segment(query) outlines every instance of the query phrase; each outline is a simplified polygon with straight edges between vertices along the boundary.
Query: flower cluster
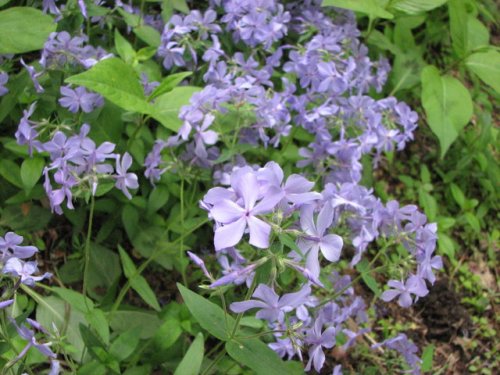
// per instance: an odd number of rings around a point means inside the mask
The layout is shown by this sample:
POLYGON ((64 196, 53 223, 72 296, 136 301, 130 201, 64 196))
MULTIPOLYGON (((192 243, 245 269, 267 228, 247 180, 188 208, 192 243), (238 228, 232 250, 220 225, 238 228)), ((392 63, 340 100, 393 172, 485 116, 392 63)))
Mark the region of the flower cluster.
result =
MULTIPOLYGON (((285 179, 283 169, 272 161, 261 168, 248 166, 236 167, 228 174, 230 187, 216 187, 209 190, 200 204, 215 222, 214 246, 222 268, 222 278, 215 280, 205 268, 205 273, 211 280, 211 288, 229 284, 251 286, 256 270, 267 262, 272 262, 278 269, 289 268, 301 275, 300 291, 279 297, 270 285, 279 284, 275 273, 268 285, 258 284, 252 300, 232 303, 231 308, 235 313, 258 308, 257 317, 268 321, 271 328, 276 331, 276 342, 270 346, 282 356, 301 356, 300 348, 308 348, 309 360, 306 368, 320 370, 325 360, 323 349, 335 347, 337 334, 342 331, 349 338, 347 346, 353 343, 356 336, 365 332, 361 327, 358 333, 349 330, 347 322, 353 319, 360 324, 365 322, 365 306, 362 299, 354 295, 349 276, 340 276, 339 260, 347 260, 351 253, 351 266, 358 263, 370 243, 385 243, 374 257, 387 256, 389 251, 400 254, 396 246, 401 246, 407 251, 397 269, 401 277, 407 277, 406 282, 391 280, 387 283, 390 288, 380 297, 387 302, 398 296, 401 307, 408 307, 415 301, 429 293, 425 282, 435 282, 434 271, 442 267, 441 257, 433 255, 436 244, 436 224, 427 224, 425 216, 414 206, 401 207, 394 201, 384 204, 367 189, 352 183, 328 183, 321 193, 313 191, 314 184, 301 175, 294 174, 285 179), (248 246, 242 240, 248 232, 248 246)), ((204 267, 202 260, 191 255, 197 264, 204 267)))
POLYGON ((32 154, 33 148, 40 152, 46 152, 50 155, 51 163, 44 168, 44 187, 51 204, 52 210, 59 214, 62 214, 61 204, 66 200, 66 204, 69 209, 73 209, 72 199, 76 190, 77 195, 88 191, 95 196, 99 182, 109 180, 131 200, 131 195, 128 189, 135 189, 139 187, 137 175, 127 172, 132 164, 132 157, 126 152, 122 155, 113 152, 116 146, 110 142, 105 142, 98 146, 88 135, 91 127, 87 124, 82 124, 79 133, 68 136, 62 130, 56 130, 48 141, 40 142, 38 128, 47 129, 46 124, 29 120, 36 107, 34 102, 29 109, 25 111, 15 135, 18 143, 22 145, 27 144, 32 154), (53 179, 58 187, 54 189, 49 172, 53 172, 53 179))
MULTIPOLYGON (((0 235, 0 261, 1 275, 9 277, 16 280, 13 287, 3 291, 0 303, 0 310, 5 309, 14 303, 14 296, 21 284, 33 287, 36 282, 52 277, 51 273, 45 273, 42 275, 36 275, 38 272, 37 262, 24 260, 34 256, 38 251, 37 247, 21 245, 23 241, 23 237, 13 232, 7 232, 2 238, 0 235)), ((20 337, 28 342, 13 361, 15 362, 24 357, 30 348, 34 346, 41 354, 52 359, 52 370, 50 374, 55 375, 59 373, 58 369, 59 363, 55 360, 56 355, 50 348, 50 343, 39 343, 35 336, 35 331, 24 325, 19 326, 13 318, 10 318, 20 337)), ((46 337, 50 334, 37 322, 28 318, 26 320, 30 327, 40 332, 46 337)))
POLYGON ((293 3, 284 6, 274 1, 258 2, 223 1, 213 3, 215 9, 208 9, 203 17, 197 10, 184 17, 175 15, 165 27, 158 53, 166 69, 185 66, 189 54, 189 63, 196 64, 202 51, 201 59, 209 64, 203 78, 206 84, 203 90, 192 97, 189 105, 183 108, 179 116, 183 124, 178 134, 166 141, 159 140, 146 161, 147 175, 154 182, 165 169, 161 159, 161 150, 188 142, 182 159, 203 167, 212 167, 220 154, 218 145, 221 141, 231 149, 235 147, 235 141, 240 144, 254 144, 259 140, 266 146, 278 147, 282 138, 290 135, 294 127, 302 127, 315 138, 299 151, 303 159, 297 163, 299 167, 313 166, 316 173, 323 175, 328 182, 359 182, 361 178, 361 156, 373 153, 375 164, 384 152, 402 149, 412 139, 418 117, 406 104, 399 102, 393 97, 377 100, 366 95, 370 89, 380 90, 388 75, 389 65, 383 58, 373 63, 368 56, 368 50, 360 41, 354 17, 349 13, 341 13, 333 20, 326 16, 317 2, 293 3), (235 52, 231 54, 224 50, 219 40, 219 35, 231 31, 235 42, 240 41, 255 49, 251 53, 235 52), (222 114, 233 115, 235 122, 227 134, 216 129, 224 128, 222 114), (284 45, 275 43, 286 37, 295 37, 295 35, 306 34, 297 41, 284 45), (218 25, 215 11, 220 4, 223 12, 218 25), (279 81, 280 72, 286 73, 279 81))

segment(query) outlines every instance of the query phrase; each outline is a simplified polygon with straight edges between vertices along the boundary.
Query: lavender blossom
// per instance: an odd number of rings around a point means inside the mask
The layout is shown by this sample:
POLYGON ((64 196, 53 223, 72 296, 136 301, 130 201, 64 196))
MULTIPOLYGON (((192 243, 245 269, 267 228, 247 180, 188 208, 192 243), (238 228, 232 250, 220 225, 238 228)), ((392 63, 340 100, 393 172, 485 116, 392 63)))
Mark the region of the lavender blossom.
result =
POLYGON ((259 284, 252 296, 257 299, 240 302, 235 302, 230 305, 230 309, 234 312, 239 313, 255 308, 261 309, 256 313, 256 317, 260 319, 264 319, 270 322, 278 321, 282 323, 285 313, 289 312, 305 302, 305 298, 311 293, 311 288, 307 285, 297 292, 285 294, 281 297, 278 296, 273 289, 263 284, 259 284))
POLYGON ((59 104, 63 107, 68 108, 69 112, 76 113, 80 110, 85 113, 90 113, 96 108, 103 105, 103 98, 98 94, 89 92, 83 87, 77 87, 74 89, 72 89, 68 86, 61 86, 60 91, 63 96, 58 100, 59 104))
POLYGON ((8 88, 5 87, 9 79, 9 75, 5 72, 0 72, 0 97, 3 96, 9 92, 8 88))

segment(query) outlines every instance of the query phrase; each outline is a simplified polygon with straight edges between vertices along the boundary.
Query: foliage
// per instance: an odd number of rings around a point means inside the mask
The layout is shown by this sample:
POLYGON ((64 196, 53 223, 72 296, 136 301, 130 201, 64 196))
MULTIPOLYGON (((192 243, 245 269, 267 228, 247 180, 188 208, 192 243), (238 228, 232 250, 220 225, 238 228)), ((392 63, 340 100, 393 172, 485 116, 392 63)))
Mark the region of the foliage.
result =
POLYGON ((443 371, 441 341, 424 337, 407 317, 421 312, 426 302, 434 298, 433 285, 449 278, 474 328, 474 336, 457 341, 469 358, 455 371, 491 373, 498 364, 495 355, 496 254, 498 249, 498 136, 496 108, 500 95, 497 4, 489 0, 365 0, 249 1, 245 0, 104 2, 91 0, 0 2, 0 366, 2 374, 32 373, 43 374, 227 374, 380 373, 399 369, 413 373, 443 371))

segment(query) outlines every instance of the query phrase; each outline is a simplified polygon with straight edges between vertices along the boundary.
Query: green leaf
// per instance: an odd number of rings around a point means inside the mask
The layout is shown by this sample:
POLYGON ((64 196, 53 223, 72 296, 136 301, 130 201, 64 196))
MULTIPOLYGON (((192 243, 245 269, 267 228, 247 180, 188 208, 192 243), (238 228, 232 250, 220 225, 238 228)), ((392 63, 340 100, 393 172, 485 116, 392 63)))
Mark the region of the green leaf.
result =
POLYGON ((450 185, 450 189, 453 197, 457 204, 463 209, 466 201, 466 198, 459 186, 453 183, 451 184, 450 185))
POLYGON ((187 4, 186 0, 169 0, 167 1, 171 2, 174 9, 184 13, 186 14, 189 13, 189 8, 187 4))
POLYGON ((84 315, 86 319, 90 325, 97 333, 105 344, 108 345, 110 338, 110 334, 108 322, 105 315, 103 311, 97 308, 95 308, 84 315))
POLYGON ((83 86, 100 94, 108 100, 124 109, 128 111, 137 112, 146 114, 152 111, 151 105, 146 102, 142 86, 134 69, 118 58, 110 58, 101 61, 85 72, 70 77, 65 80, 68 83, 83 86))
POLYGON ((174 373, 174 375, 198 375, 200 371, 201 365, 203 360, 204 350, 204 341, 202 333, 198 333, 198 334, 181 361, 174 373))
POLYGON ((147 304, 157 311, 162 310, 158 302, 155 294, 144 277, 139 275, 137 275, 130 279, 131 288, 136 291, 147 304))
POLYGON ((88 281, 89 293, 92 298, 97 299, 102 298, 102 294, 98 294, 98 291, 102 293, 103 289, 107 290, 118 280, 121 274, 121 270, 119 256, 114 252, 102 246, 92 243, 90 250, 90 260, 88 272, 89 276, 88 281))
POLYGON ((356 268, 361 275, 361 277, 365 284, 373 291, 376 296, 380 296, 381 292, 380 288, 376 280, 372 277, 370 273, 369 263, 366 259, 362 259, 356 266, 356 268))
POLYGON ((115 29, 115 47, 119 55, 125 62, 130 63, 132 62, 136 54, 135 50, 134 49, 130 43, 121 35, 117 29, 115 29))
POLYGON ((168 76, 163 79, 159 86, 156 87, 148 98, 148 102, 149 101, 161 95, 171 91, 180 83, 186 78, 192 75, 192 72, 181 72, 173 74, 168 76))
POLYGON ((378 17, 388 19, 392 19, 393 15, 382 7, 376 0, 325 0, 322 2, 322 6, 332 6, 340 8, 347 9, 362 13, 367 14, 371 17, 378 17))
POLYGON ((422 358, 421 371, 423 372, 427 372, 432 370, 432 366, 434 353, 435 349, 435 345, 431 344, 428 344, 424 349, 422 354, 422 358))
POLYGON ((469 52, 478 49, 482 47, 487 47, 489 44, 489 40, 490 36, 487 27, 476 18, 470 15, 467 20, 467 30, 468 32, 466 50, 469 52))
POLYGON ((20 175, 20 168, 16 163, 11 160, 7 159, 2 159, 0 166, 0 175, 6 180, 15 186, 22 189, 24 185, 20 175))
POLYGON ((411 15, 417 14, 431 10, 445 4, 448 0, 398 0, 391 2, 391 8, 411 15))
POLYGON ((51 16, 45 14, 41 11, 32 7, 12 7, 0 12, 0 54, 14 54, 35 51, 41 49, 49 36, 49 34, 56 30, 56 24, 51 16))
POLYGON ((125 332, 135 327, 141 327, 138 336, 142 339, 147 339, 153 337, 161 326, 161 321, 156 314, 149 311, 139 310, 117 310, 112 316, 110 323, 111 328, 115 331, 120 332, 125 332))
POLYGON ((500 93, 500 53, 492 49, 488 50, 489 51, 474 53, 466 59, 466 65, 468 69, 474 73, 485 83, 489 85, 498 93, 500 93))
POLYGON ((109 349, 109 353, 117 360, 120 362, 124 360, 130 356, 136 349, 139 344, 140 339, 139 334, 141 327, 135 327, 119 335, 112 343, 109 349))
POLYGON ((161 42, 161 36, 159 32, 157 30, 150 26, 145 25, 141 25, 141 26, 136 27, 132 30, 137 36, 139 38, 150 46, 154 47, 156 48, 160 46, 161 42))
POLYGON ((175 318, 171 318, 167 317, 153 337, 152 340, 153 346, 157 349, 157 353, 154 353, 154 356, 161 355, 165 355, 170 347, 176 342, 182 333, 182 329, 180 325, 180 321, 175 318))
POLYGON ((215 337, 221 340, 227 341, 229 339, 229 335, 235 323, 234 319, 230 316, 226 314, 222 308, 206 299, 191 291, 178 283, 177 286, 190 312, 202 327, 215 337))
POLYGON ((149 197, 147 207, 147 211, 148 215, 149 215, 157 211, 167 203, 169 198, 169 192, 167 187, 163 185, 157 185, 152 191, 149 197))
POLYGON ((119 253, 123 268, 125 276, 129 279, 132 277, 136 276, 137 272, 135 265, 132 260, 125 251, 119 244, 118 247, 119 253))
POLYGON ((189 86, 183 86, 175 88, 171 91, 158 97, 153 106, 154 108, 150 115, 158 120, 162 125, 171 130, 178 131, 182 124, 182 121, 177 117, 182 106, 189 104, 189 100, 193 94, 201 90, 201 88, 189 86))
POLYGON ((450 29, 452 44, 453 49, 458 56, 462 57, 466 55, 468 42, 467 40, 469 35, 468 28, 468 20, 467 7, 466 9, 467 2, 463 0, 448 0, 448 10, 450 22, 450 29))
POLYGON ((94 304, 92 300, 80 293, 71 289, 64 288, 60 287, 53 287, 52 290, 61 298, 77 310, 85 313, 93 309, 94 309, 94 304))
POLYGON ((21 179, 23 183, 24 189, 29 192, 36 184, 40 178, 42 174, 43 169, 45 165, 45 160, 40 157, 31 157, 33 158, 28 158, 24 160, 21 166, 20 173, 21 179))
POLYGON ((132 260, 121 246, 118 246, 118 248, 123 268, 125 275, 130 282, 131 287, 136 291, 147 304, 157 311, 162 310, 158 302, 155 294, 144 277, 138 274, 135 265, 132 260))
POLYGON ((436 68, 432 66, 427 66, 422 72, 422 103, 427 117, 427 121, 431 129, 439 140, 441 147, 441 157, 444 157, 449 147, 453 143, 464 126, 468 123, 472 116, 473 112, 473 106, 470 94, 460 81, 450 76, 441 76, 436 68))
POLYGON ((285 364, 274 351, 261 341, 257 339, 250 339, 242 340, 235 341, 237 340, 228 341, 225 346, 228 353, 233 359, 255 371, 256 374, 269 375, 277 375, 281 374, 286 375, 303 372, 294 372, 287 366, 285 364))
POLYGON ((420 187, 418 192, 419 198, 419 203, 422 208, 423 208, 425 213, 428 217, 429 221, 434 221, 437 215, 438 208, 437 203, 434 197, 430 194, 422 187, 420 187))
POLYGON ((464 214, 464 217, 467 222, 469 225, 474 231, 475 232, 479 234, 481 231, 481 226, 479 220, 473 213, 469 212, 468 212, 464 214))
POLYGON ((85 346, 82 338, 80 334, 79 325, 81 324, 85 324, 85 319, 83 313, 68 305, 62 300, 54 296, 44 297, 41 299, 45 303, 41 303, 37 299, 38 305, 36 315, 36 319, 40 324, 48 329, 51 329, 53 322, 61 333, 64 335, 66 339, 75 349, 69 353, 75 360, 79 361, 83 352, 85 346))

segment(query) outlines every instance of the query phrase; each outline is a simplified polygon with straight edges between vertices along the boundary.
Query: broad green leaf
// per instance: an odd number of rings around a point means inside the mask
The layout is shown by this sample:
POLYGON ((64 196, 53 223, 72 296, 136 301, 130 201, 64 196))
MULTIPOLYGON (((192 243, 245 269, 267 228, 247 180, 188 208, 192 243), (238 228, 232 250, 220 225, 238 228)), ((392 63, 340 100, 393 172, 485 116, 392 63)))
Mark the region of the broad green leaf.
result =
POLYGON ((21 166, 20 173, 24 188, 26 191, 30 191, 36 184, 40 178, 42 174, 43 169, 45 165, 45 161, 43 158, 34 156, 36 157, 31 157, 24 160, 21 166))
POLYGON ((157 349, 157 353, 154 353, 154 356, 160 355, 164 355, 168 350, 178 339, 182 335, 182 330, 179 319, 167 317, 153 337, 152 339, 153 345, 157 349))
POLYGON ((0 12, 0 54, 23 53, 42 49, 50 33, 56 31, 56 24, 52 17, 33 7, 12 7, 0 12))
POLYGON ((154 47, 156 48, 160 46, 161 42, 161 36, 159 32, 157 30, 150 26, 144 25, 140 25, 142 26, 134 27, 133 31, 139 38, 150 46, 154 47))
POLYGON ((114 252, 102 246, 92 243, 90 250, 90 260, 88 272, 89 276, 88 280, 89 294, 92 298, 97 299, 102 298, 106 290, 108 290, 119 278, 121 274, 121 270, 119 256, 114 252))
POLYGON ((473 113, 473 106, 469 91, 465 88, 461 82, 450 76, 441 76, 436 67, 428 66, 423 69, 421 77, 422 83, 422 103, 427 117, 427 121, 431 129, 439 140, 441 147, 441 157, 444 157, 449 147, 455 140, 462 129, 469 121, 473 113))
POLYGON ((91 327, 95 330, 105 344, 108 345, 110 340, 110 332, 108 322, 105 315, 103 311, 97 308, 96 308, 85 314, 85 318, 89 323, 91 327))
POLYGON ((18 165, 14 162, 8 159, 3 159, 0 164, 0 175, 6 180, 18 188, 22 189, 24 185, 20 173, 20 169, 18 165))
POLYGON ((92 300, 80 293, 71 289, 64 288, 60 287, 53 287, 52 290, 61 298, 77 310, 85 313, 93 309, 94 309, 94 304, 92 300))
POLYGON ((121 35, 117 29, 115 29, 115 47, 119 55, 125 62, 130 63, 132 62, 136 54, 135 50, 134 49, 130 43, 121 35))
POLYGON ((203 360, 204 350, 204 341, 202 332, 198 334, 181 361, 174 373, 174 375, 198 375, 200 371, 201 365, 203 360))
POLYGON ((351 10, 362 13, 367 14, 371 17, 376 17, 388 19, 392 19, 393 15, 385 9, 375 0, 325 0, 322 2, 322 6, 332 6, 351 10))
POLYGON ((489 51, 474 53, 466 59, 466 65, 468 69, 474 73, 485 83, 491 86, 498 93, 500 93, 500 53, 492 49, 488 50, 489 51))
POLYGON ((131 286, 141 297, 147 304, 157 311, 162 310, 158 302, 155 294, 144 277, 139 275, 136 275, 130 279, 131 286))
POLYGON ((129 279, 131 287, 140 295, 143 300, 155 310, 160 311, 161 309, 157 300, 155 294, 144 277, 138 274, 137 273, 137 269, 131 258, 129 256, 121 246, 118 246, 118 248, 125 276, 129 279))
POLYGON ((111 328, 115 331, 120 332, 125 332, 135 327, 140 327, 138 336, 142 339, 147 339, 153 337, 160 327, 161 325, 161 321, 156 314, 149 311, 141 310, 117 310, 112 316, 110 323, 111 328))
POLYGON ((112 343, 109 349, 109 353, 117 360, 120 362, 124 360, 130 356, 136 349, 139 344, 140 339, 139 334, 141 327, 135 327, 119 335, 112 343))
POLYGON ((467 30, 468 32, 466 50, 469 52, 475 50, 479 48, 488 46, 490 37, 489 32, 486 26, 476 18, 472 16, 468 16, 467 23, 467 30))
POLYGON ((391 8, 408 14, 416 14, 428 11, 438 7, 446 3, 448 0, 398 0, 390 2, 391 8))
POLYGON ((55 296, 45 296, 41 299, 45 302, 41 304, 37 299, 38 305, 36 315, 36 319, 40 324, 48 329, 51 329, 53 322, 61 333, 61 334, 65 336, 67 341, 74 347, 74 351, 68 352, 75 360, 79 361, 83 352, 85 346, 82 338, 80 334, 79 325, 81 324, 85 325, 86 323, 83 313, 79 311, 55 296))
POLYGON ((149 215, 157 211, 166 204, 169 198, 169 192, 167 187, 163 185, 157 185, 155 189, 153 189, 150 195, 148 200, 147 211, 148 215, 149 215))
POLYGON ((152 109, 150 104, 146 102, 142 86, 134 69, 118 58, 110 58, 101 61, 85 72, 69 77, 65 81, 72 84, 83 86, 100 94, 113 103, 128 111, 137 112, 145 114, 149 113, 152 109))
POLYGON ((153 373, 151 365, 148 364, 148 365, 137 366, 129 368, 122 374, 124 375, 149 375, 153 373))
POLYGON ((238 339, 238 341, 234 340, 228 341, 225 346, 228 353, 231 357, 240 363, 252 369, 258 375, 262 374, 263 375, 291 375, 295 373, 303 373, 291 371, 290 367, 286 366, 285 364, 274 351, 261 341, 257 339, 238 339))
POLYGON ((148 98, 149 101, 161 95, 171 91, 180 83, 186 78, 192 75, 192 72, 180 72, 168 76, 163 79, 159 86, 156 87, 148 98))
POLYGON ((184 13, 186 14, 189 13, 189 8, 187 4, 186 0, 168 0, 172 5, 174 9, 184 13))
POLYGON ((193 94, 201 90, 200 88, 191 86, 183 86, 175 88, 171 91, 156 98, 151 116, 160 122, 164 126, 169 129, 174 131, 178 131, 182 124, 182 121, 178 118, 179 112, 182 106, 189 104, 189 100, 193 94))
POLYGON ((226 314, 222 308, 179 284, 177 284, 179 290, 188 308, 191 313, 201 326, 211 334, 217 338, 224 341, 228 340, 232 329, 235 323, 234 319, 230 316, 226 314))

